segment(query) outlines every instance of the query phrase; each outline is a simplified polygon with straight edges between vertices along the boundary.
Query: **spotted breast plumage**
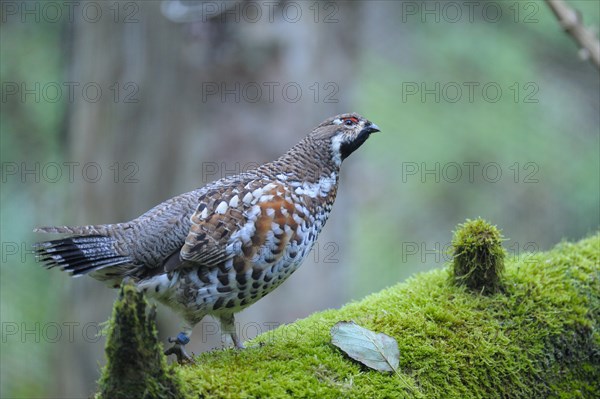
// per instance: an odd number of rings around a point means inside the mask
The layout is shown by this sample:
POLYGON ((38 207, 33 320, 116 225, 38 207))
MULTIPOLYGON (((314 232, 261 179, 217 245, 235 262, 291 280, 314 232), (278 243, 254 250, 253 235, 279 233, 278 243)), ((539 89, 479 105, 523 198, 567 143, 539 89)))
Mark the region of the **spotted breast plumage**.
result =
POLYGON ((244 173, 216 181, 196 190, 182 194, 158 205, 136 219, 124 223, 88 226, 40 227, 37 232, 70 234, 65 238, 36 244, 39 259, 50 268, 57 267, 75 276, 87 274, 116 288, 125 277, 131 279, 139 289, 175 310, 184 320, 184 330, 174 339, 168 339, 175 345, 166 352, 176 354, 180 360, 189 358, 182 347, 189 341, 193 326, 209 314, 219 318, 224 336, 230 336, 237 348, 243 347, 234 327, 234 314, 255 302, 276 288, 297 269, 310 251, 329 215, 337 193, 339 172, 342 161, 363 144, 371 133, 379 131, 379 127, 354 112, 327 119, 281 157, 276 160, 244 173))

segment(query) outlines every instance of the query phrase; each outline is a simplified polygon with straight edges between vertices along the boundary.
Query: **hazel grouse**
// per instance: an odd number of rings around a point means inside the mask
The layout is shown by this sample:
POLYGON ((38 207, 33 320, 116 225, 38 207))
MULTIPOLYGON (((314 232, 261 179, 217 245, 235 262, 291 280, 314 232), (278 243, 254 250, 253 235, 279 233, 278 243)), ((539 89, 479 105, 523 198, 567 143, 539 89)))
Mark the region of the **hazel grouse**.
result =
POLYGON ((38 257, 49 268, 57 267, 76 276, 87 274, 114 287, 118 287, 124 278, 129 278, 138 288, 176 311, 184 319, 184 329, 176 338, 168 340, 176 344, 165 352, 176 354, 179 360, 189 359, 183 348, 188 341, 193 327, 209 314, 220 319, 223 334, 229 335, 236 347, 243 348, 234 328, 234 314, 257 301, 276 288, 297 269, 309 253, 326 221, 336 196, 341 162, 363 144, 378 127, 355 112, 331 117, 320 124, 309 134, 278 159, 236 176, 224 178, 161 203, 136 219, 124 223, 68 227, 39 227, 36 232, 70 234, 65 238, 35 244, 38 257))

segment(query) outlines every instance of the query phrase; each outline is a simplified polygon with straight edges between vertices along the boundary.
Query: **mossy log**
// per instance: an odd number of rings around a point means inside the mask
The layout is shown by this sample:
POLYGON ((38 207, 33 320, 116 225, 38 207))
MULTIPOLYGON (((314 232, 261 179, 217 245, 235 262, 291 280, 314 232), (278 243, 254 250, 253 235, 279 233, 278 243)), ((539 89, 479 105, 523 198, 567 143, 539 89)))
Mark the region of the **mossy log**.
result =
POLYGON ((198 356, 194 365, 172 367, 169 371, 180 381, 181 397, 192 398, 216 397, 237 398, 297 397, 318 398, 600 398, 600 233, 577 243, 562 243, 547 253, 523 254, 519 259, 505 259, 501 292, 484 295, 459 284, 452 284, 451 267, 425 273, 337 310, 324 311, 261 335, 247 343, 247 350, 218 350, 198 356), (372 371, 350 359, 331 343, 330 328, 340 320, 352 320, 366 328, 389 335, 397 340, 400 351, 400 374, 372 371))

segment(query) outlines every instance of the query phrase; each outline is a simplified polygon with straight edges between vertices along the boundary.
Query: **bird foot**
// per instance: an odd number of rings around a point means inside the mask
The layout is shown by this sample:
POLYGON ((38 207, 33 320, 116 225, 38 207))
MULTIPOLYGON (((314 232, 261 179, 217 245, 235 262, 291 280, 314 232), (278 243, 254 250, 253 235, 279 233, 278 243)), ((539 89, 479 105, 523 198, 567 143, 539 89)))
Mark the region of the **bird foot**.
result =
POLYGON ((234 343, 234 348, 237 350, 242 350, 247 348, 242 344, 244 343, 238 342, 236 343, 234 343))
POLYGON ((237 334, 226 334, 222 335, 221 344, 222 342, 222 348, 225 349, 233 347, 234 349, 239 350, 245 349, 245 347, 242 342, 238 337, 237 334))
POLYGON ((175 344, 164 351, 164 355, 168 356, 172 354, 176 355, 179 364, 195 363, 192 357, 185 351, 184 347, 190 340, 188 336, 183 333, 179 333, 176 338, 168 337, 168 342, 175 344))

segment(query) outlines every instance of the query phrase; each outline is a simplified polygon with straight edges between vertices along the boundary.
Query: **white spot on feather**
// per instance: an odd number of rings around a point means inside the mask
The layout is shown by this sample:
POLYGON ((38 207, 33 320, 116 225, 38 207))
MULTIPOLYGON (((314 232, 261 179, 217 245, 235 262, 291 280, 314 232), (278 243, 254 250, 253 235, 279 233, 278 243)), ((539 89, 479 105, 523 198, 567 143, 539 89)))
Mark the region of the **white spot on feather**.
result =
POLYGON ((260 197, 259 202, 264 202, 271 201, 274 197, 274 195, 264 195, 260 197))
POLYGON ((292 217, 295 222, 299 225, 300 225, 304 224, 304 220, 297 215, 298 214, 293 214, 292 217))
POLYGON ((208 215, 208 211, 206 207, 205 207, 201 213, 200 216, 201 219, 206 219, 208 215))
POLYGON ((262 195, 264 190, 263 189, 262 187, 255 189, 252 193, 253 197, 258 198, 262 195))
POLYGON ((233 208, 237 208, 239 204, 239 199, 238 195, 233 196, 229 202, 229 206, 233 208))
POLYGON ((279 224, 272 222, 271 227, 273 233, 278 235, 282 233, 283 233, 283 231, 279 225, 279 224))
POLYGON ((215 208, 215 213, 219 214, 223 214, 227 211, 228 207, 228 206, 227 202, 223 201, 217 206, 216 210, 215 208))
POLYGON ((242 201, 246 204, 250 204, 253 198, 253 197, 252 193, 249 192, 243 197, 242 201))
POLYGON ((305 182, 300 186, 295 189, 295 193, 299 195, 306 195, 312 198, 315 198, 319 196, 324 197, 328 195, 328 194, 335 185, 337 181, 337 177, 334 171, 330 176, 322 176, 317 183, 311 183, 305 182))
POLYGON ((232 235, 232 239, 238 238, 242 239, 240 240, 245 243, 250 241, 256 230, 255 223, 254 221, 250 221, 252 222, 247 222, 240 230, 232 235))
POLYGON ((260 206, 256 205, 254 205, 249 211, 245 212, 245 215, 248 220, 252 220, 254 221, 257 217, 260 214, 261 210, 260 206))
POLYGON ((308 212, 307 208, 302 205, 298 203, 294 203, 296 211, 301 212, 299 213, 307 214, 308 212))
POLYGON ((245 243, 250 241, 256 230, 256 220, 261 211, 261 209, 258 205, 254 205, 251 209, 245 212, 245 216, 248 222, 237 231, 232 234, 231 240, 232 242, 239 241, 245 243))

